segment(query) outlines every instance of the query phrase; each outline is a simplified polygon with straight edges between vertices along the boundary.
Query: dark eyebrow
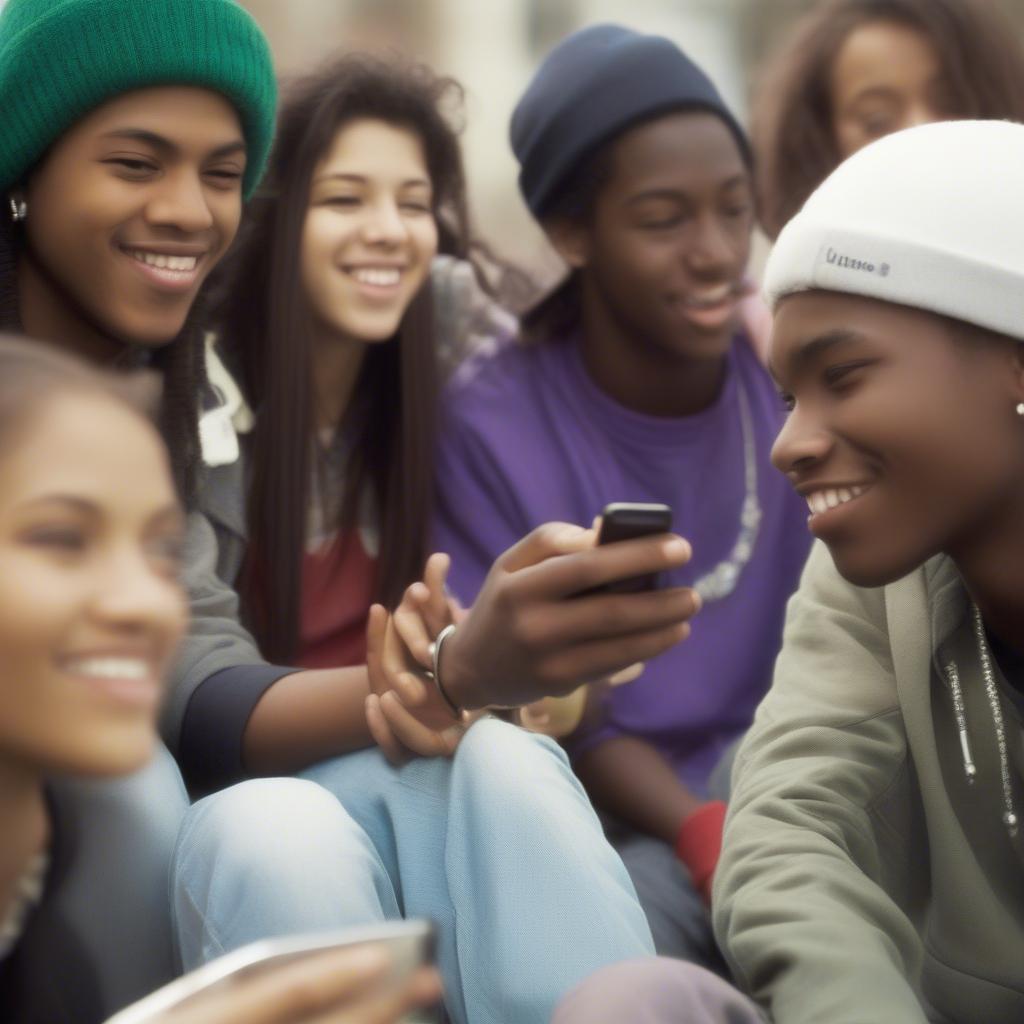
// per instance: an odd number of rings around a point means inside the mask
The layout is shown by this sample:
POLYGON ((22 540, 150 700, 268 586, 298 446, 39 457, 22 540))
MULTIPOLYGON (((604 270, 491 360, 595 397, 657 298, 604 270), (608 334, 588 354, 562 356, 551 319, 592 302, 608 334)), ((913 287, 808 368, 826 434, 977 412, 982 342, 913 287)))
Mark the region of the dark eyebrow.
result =
POLYGON ((21 507, 26 508, 31 508, 42 505, 53 504, 61 504, 69 506, 80 512, 91 514, 96 514, 97 506, 92 502, 79 496, 57 493, 42 495, 24 502, 21 507))
MULTIPOLYGON (((121 139, 142 142, 163 153, 171 154, 179 152, 179 147, 170 140, 156 133, 143 129, 124 128, 107 133, 104 137, 111 139, 121 139)), ((216 159, 239 153, 245 154, 246 144, 243 139, 237 139, 218 147, 210 153, 208 158, 216 159)))
MULTIPOLYGON (((338 172, 330 174, 324 175, 314 180, 313 184, 317 184, 330 181, 343 181, 358 184, 365 184, 368 180, 366 176, 353 173, 348 173, 338 172)), ((431 183, 428 179, 422 178, 410 178, 400 183, 400 187, 421 186, 427 188, 431 188, 431 183)))
MULTIPOLYGON (((626 200, 626 206, 633 205, 652 200, 664 200, 676 202, 683 201, 688 202, 692 201, 691 194, 678 189, 664 188, 653 188, 633 195, 626 200)), ((717 191, 721 193, 734 189, 739 186, 750 187, 749 176, 744 173, 738 173, 721 184, 717 191)))
MULTIPOLYGON (((54 504, 66 506, 80 513, 96 517, 100 512, 100 507, 92 501, 74 494, 52 493, 32 498, 22 504, 21 508, 27 509, 54 504)), ((162 526, 163 524, 184 528, 185 520, 179 505, 174 502, 158 510, 147 520, 152 525, 162 526)))
MULTIPOLYGON (((805 367, 830 349, 838 345, 850 342, 863 340, 864 335, 848 329, 837 328, 819 335, 800 345, 798 349, 791 355, 788 361, 788 369, 794 373, 805 367)), ((779 375, 775 366, 769 360, 769 371, 774 380, 779 381, 779 375)))
POLYGON ((655 188, 635 194, 629 197, 626 201, 627 206, 635 205, 646 201, 659 200, 663 200, 676 202, 681 201, 689 201, 690 197, 686 194, 676 190, 664 188, 660 189, 655 188))

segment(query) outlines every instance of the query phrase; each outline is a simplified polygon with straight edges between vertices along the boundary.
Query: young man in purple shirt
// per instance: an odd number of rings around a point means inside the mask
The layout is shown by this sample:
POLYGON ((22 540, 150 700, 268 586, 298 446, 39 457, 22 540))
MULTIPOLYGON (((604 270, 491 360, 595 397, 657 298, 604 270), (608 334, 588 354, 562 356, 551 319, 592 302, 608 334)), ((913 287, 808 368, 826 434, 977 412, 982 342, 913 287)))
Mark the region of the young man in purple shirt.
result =
POLYGON ((788 595, 795 589, 807 553, 806 510, 768 459, 784 411, 739 321, 754 210, 747 139, 708 80, 669 40, 600 25, 569 37, 544 62, 512 116, 512 144, 521 165, 520 185, 527 203, 570 268, 568 278, 524 319, 521 338, 497 341, 461 367, 446 395, 439 469, 437 548, 451 553, 450 587, 463 602, 472 602, 495 557, 539 523, 556 520, 588 524, 610 501, 659 502, 673 507, 673 528, 691 541, 694 558, 666 582, 696 587, 705 603, 688 640, 650 662, 639 680, 606 693, 596 723, 566 738, 576 766, 634 880, 660 952, 718 966, 705 906, 717 854, 724 806, 712 798, 712 769, 748 725, 770 681, 788 595))

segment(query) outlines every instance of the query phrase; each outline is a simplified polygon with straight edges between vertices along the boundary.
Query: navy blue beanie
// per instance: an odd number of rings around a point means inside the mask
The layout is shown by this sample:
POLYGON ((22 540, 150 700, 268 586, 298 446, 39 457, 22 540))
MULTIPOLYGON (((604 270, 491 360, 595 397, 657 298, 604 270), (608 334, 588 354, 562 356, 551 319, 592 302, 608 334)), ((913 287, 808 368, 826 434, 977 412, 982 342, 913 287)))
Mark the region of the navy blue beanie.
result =
POLYGON ((707 75, 667 38, 641 34, 619 26, 605 24, 585 28, 564 39, 545 59, 513 112, 510 128, 511 147, 520 165, 519 186, 529 208, 539 219, 565 179, 591 151, 641 120, 672 110, 705 110, 719 116, 735 136, 745 160, 751 160, 747 138, 707 75))

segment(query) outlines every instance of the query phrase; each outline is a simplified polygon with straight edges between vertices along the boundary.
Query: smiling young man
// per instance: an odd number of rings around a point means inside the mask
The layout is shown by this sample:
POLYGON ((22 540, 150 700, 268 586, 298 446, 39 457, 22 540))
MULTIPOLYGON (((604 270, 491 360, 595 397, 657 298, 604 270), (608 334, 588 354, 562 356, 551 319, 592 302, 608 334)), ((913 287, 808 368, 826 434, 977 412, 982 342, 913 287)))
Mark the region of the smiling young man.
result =
MULTIPOLYGON (((4 143, 0 150, 0 327, 54 344, 98 364, 128 366, 145 363, 160 371, 164 382, 161 422, 180 494, 193 499, 200 456, 199 406, 202 389, 203 329, 192 311, 205 280, 234 237, 244 202, 261 175, 273 133, 276 88, 269 48, 258 26, 231 0, 10 0, 0 13, 0 100, 4 113, 4 143)), ((94 966, 102 1017, 171 977, 177 968, 172 942, 166 882, 173 842, 187 805, 181 776, 162 747, 151 765, 130 778, 85 784, 64 777, 53 785, 54 815, 76 851, 73 868, 48 888, 53 911, 40 935, 45 946, 49 927, 70 930, 94 966)), ((190 516, 189 567, 198 569, 194 606, 205 612, 212 595, 228 608, 232 598, 215 585, 190 534, 209 529, 200 515, 190 516)), ((69 1005, 77 1000, 63 978, 56 995, 69 1005)), ((90 1010, 84 1002, 74 1010, 84 1019, 90 1010)), ((34 980, 52 988, 52 974, 34 980)))
POLYGON ((693 562, 668 574, 667 584, 697 587, 704 605, 687 642, 652 660, 639 680, 605 698, 594 729, 569 741, 576 768, 596 805, 608 815, 609 833, 631 872, 660 951, 710 964, 718 962, 704 903, 717 853, 723 805, 708 801, 710 775, 723 753, 747 726, 767 685, 780 638, 785 600, 796 583, 808 549, 800 505, 769 466, 769 448, 782 418, 777 396, 739 323, 753 213, 748 143, 707 77, 669 40, 603 24, 581 31, 560 44, 541 66, 513 115, 511 132, 524 198, 571 269, 565 283, 525 318, 524 338, 484 351, 464 366, 447 392, 440 462, 438 548, 452 554, 451 584, 463 602, 472 602, 496 556, 537 524, 554 519, 587 524, 611 501, 658 502, 673 506, 676 529, 693 544, 693 562))
POLYGON ((808 503, 808 530, 821 540, 791 605, 774 683, 735 762, 730 813, 715 889, 716 930, 739 981, 782 1024, 877 1021, 1009 1024, 1024 1018, 1024 838, 1019 819, 1024 803, 1024 267, 1018 242, 1024 227, 1018 172, 1024 160, 1024 127, 1007 122, 963 122, 916 127, 868 146, 832 174, 782 234, 766 269, 766 288, 776 311, 770 364, 791 409, 772 459, 808 503))

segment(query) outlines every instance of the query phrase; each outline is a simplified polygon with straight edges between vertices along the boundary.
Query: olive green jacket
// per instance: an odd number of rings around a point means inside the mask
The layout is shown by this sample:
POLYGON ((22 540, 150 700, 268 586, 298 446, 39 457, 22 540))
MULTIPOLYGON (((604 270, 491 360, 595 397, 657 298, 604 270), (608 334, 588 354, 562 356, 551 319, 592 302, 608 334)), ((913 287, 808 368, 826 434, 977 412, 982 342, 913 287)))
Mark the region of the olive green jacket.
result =
MULTIPOLYGON (((734 766, 732 798, 714 890, 714 928, 741 985, 763 1004, 778 1024, 896 1024, 931 1021, 983 1024, 1020 1024, 1024 1019, 1024 864, 1008 836, 994 717, 986 693, 964 587, 951 561, 941 556, 890 587, 863 590, 841 579, 825 547, 816 546, 791 605, 774 681, 734 766), (974 783, 968 782, 949 680, 949 665, 956 667, 963 690, 969 749, 978 770, 974 783)), ((1009 781, 1019 813, 1024 810, 1024 755, 1020 705, 995 667, 1008 744, 1009 781)))

